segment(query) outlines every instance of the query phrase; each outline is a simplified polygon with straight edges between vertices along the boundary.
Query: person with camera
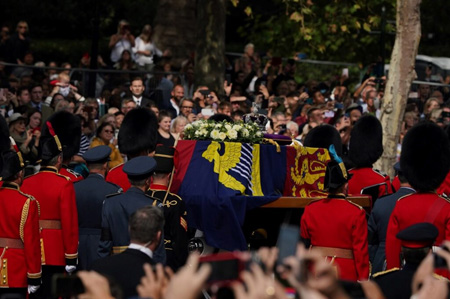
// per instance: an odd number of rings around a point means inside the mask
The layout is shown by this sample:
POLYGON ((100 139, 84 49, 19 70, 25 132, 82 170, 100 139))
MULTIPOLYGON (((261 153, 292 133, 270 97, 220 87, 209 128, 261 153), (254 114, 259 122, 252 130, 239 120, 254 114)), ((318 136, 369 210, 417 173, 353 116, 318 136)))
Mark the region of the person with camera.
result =
POLYGON ((128 50, 131 54, 132 49, 135 45, 135 37, 131 34, 131 30, 130 25, 126 20, 121 20, 118 25, 118 31, 110 37, 109 46, 111 50, 111 54, 110 58, 113 63, 117 63, 121 57, 123 51, 128 50))

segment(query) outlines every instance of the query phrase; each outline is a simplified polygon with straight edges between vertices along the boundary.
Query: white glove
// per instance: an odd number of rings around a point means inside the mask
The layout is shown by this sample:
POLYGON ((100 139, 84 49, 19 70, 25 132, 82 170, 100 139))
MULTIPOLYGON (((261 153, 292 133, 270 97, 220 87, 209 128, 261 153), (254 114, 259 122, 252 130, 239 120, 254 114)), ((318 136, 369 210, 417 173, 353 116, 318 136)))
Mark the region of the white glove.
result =
POLYGON ((66 265, 65 267, 65 271, 70 274, 76 270, 76 266, 72 265, 66 265))
POLYGON ((28 294, 31 294, 36 292, 40 287, 40 285, 28 285, 28 294))

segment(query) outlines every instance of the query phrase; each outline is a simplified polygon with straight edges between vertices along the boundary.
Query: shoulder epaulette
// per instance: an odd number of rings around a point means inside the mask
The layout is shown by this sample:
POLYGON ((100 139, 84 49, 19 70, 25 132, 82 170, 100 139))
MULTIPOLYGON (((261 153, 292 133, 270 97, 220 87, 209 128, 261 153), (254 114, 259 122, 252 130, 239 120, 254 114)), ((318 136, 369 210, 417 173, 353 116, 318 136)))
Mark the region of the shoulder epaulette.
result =
POLYGON ((447 195, 443 194, 438 196, 442 198, 443 198, 443 199, 449 203, 450 203, 450 199, 447 195))
POLYGON ((387 173, 383 172, 383 171, 376 169, 374 169, 372 168, 373 171, 378 174, 384 177, 387 177, 388 176, 387 173))
POLYGON ((35 199, 32 195, 28 194, 25 193, 19 190, 19 193, 24 196, 30 199, 31 200, 35 200, 35 199))
POLYGON ((361 210, 363 210, 363 207, 347 199, 345 199, 345 201, 355 206, 361 210))
POLYGON ((412 195, 416 194, 414 193, 410 194, 407 194, 403 196, 401 196, 401 197, 397 199, 397 201, 401 201, 400 200, 412 195))
POLYGON ((105 196, 106 198, 110 198, 124 193, 120 192, 116 192, 118 193, 113 193, 105 196))
POLYGON ((120 163, 122 164, 117 165, 109 170, 110 171, 111 171, 123 165, 125 163, 120 163))
POLYGON ((372 278, 374 278, 390 273, 401 270, 398 268, 394 268, 384 271, 378 272, 373 275, 372 278))
POLYGON ((73 175, 77 178, 81 176, 82 175, 69 168, 65 168, 67 172, 73 175))
POLYGON ((310 205, 317 202, 318 202, 326 198, 317 198, 319 199, 315 199, 309 202, 308 205, 310 205))
POLYGON ((59 173, 54 173, 57 175, 67 180, 67 181, 71 181, 69 177, 66 176, 59 173))

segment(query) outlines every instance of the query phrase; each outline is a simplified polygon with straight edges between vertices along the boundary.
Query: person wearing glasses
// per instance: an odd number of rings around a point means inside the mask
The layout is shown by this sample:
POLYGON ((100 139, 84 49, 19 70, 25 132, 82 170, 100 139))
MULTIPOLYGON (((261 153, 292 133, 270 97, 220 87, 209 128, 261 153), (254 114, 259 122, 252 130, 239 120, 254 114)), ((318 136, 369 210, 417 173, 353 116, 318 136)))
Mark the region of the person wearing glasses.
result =
POLYGON ((123 163, 123 159, 119 151, 116 146, 117 142, 114 138, 114 128, 111 123, 105 122, 98 127, 96 133, 96 137, 94 137, 91 143, 91 148, 93 148, 102 145, 108 145, 111 149, 110 160, 108 163, 109 167, 112 168, 123 163))
POLYGON ((181 115, 187 118, 192 111, 193 111, 194 107, 194 101, 190 99, 185 99, 181 101, 180 106, 180 115, 181 115))

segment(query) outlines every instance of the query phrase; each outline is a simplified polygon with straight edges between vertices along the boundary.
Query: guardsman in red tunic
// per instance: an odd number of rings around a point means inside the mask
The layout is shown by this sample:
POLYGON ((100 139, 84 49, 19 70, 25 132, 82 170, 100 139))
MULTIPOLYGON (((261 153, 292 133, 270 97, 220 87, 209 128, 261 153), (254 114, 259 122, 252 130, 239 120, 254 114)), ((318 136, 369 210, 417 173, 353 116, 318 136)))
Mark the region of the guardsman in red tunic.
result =
MULTIPOLYGON (((130 111, 125 117, 121 125, 118 136, 118 144, 120 152, 127 155, 128 160, 140 156, 145 156, 153 153, 156 147, 157 133, 158 126, 156 116, 151 110, 144 108, 138 108, 130 111)), ((124 164, 120 164, 109 171, 106 181, 119 185, 125 193, 131 186, 127 176, 123 171, 124 164)))
POLYGON ((41 168, 39 172, 25 179, 22 187, 23 191, 34 196, 40 205, 40 214, 39 223, 41 231, 41 247, 43 271, 43 283, 42 292, 45 297, 50 297, 51 275, 54 273, 63 273, 65 265, 65 270, 70 273, 76 269, 78 253, 78 219, 75 195, 73 184, 68 178, 59 174, 59 170, 62 164, 62 147, 57 135, 55 135, 51 122, 51 116, 43 130, 41 139, 42 145, 42 157, 41 168))
POLYGON ((368 280, 369 274, 368 233, 367 227, 366 214, 363 208, 347 200, 345 194, 350 176, 348 175, 343 162, 334 151, 334 146, 330 146, 330 154, 335 158, 328 163, 326 171, 324 186, 329 193, 329 197, 312 202, 306 207, 301 220, 301 237, 307 246, 311 246, 321 251, 324 256, 337 266, 337 272, 340 279, 353 281, 362 280, 368 280))
POLYGON ((0 220, 0 295, 7 293, 14 293, 26 295, 27 287, 29 293, 35 292, 39 287, 41 283, 41 259, 39 235, 39 207, 37 201, 30 195, 21 192, 20 186, 23 181, 24 167, 23 161, 19 151, 7 150, 1 154, 0 171, 4 181, 0 191, 0 210, 4 212, 0 220))
POLYGON ((381 156, 383 152, 382 138, 383 136, 381 124, 377 118, 371 115, 365 115, 358 120, 352 129, 349 150, 349 158, 353 165, 349 172, 353 176, 348 183, 348 194, 355 195, 361 194, 363 189, 369 187, 378 188, 378 197, 376 198, 392 193, 392 189, 389 176, 379 171, 372 168, 373 165, 381 156))
POLYGON ((59 173, 69 178, 72 182, 76 182, 82 180, 83 176, 70 169, 69 165, 74 155, 75 155, 79 152, 81 136, 81 123, 80 118, 71 113, 67 111, 60 111, 52 115, 51 122, 56 134, 60 140, 63 150, 63 163, 59 173))
POLYGON ((400 167, 409 183, 418 192, 413 194, 403 197, 398 200, 389 220, 386 238, 386 254, 387 270, 395 267, 399 268, 401 264, 400 257, 401 246, 400 241, 396 238, 396 234, 407 227, 420 222, 428 222, 433 224, 439 229, 439 234, 434 245, 439 246, 443 240, 450 240, 450 201, 446 198, 440 196, 436 194, 436 190, 444 180, 450 168, 450 143, 447 136, 443 130, 433 123, 427 122, 418 124, 408 131, 403 141, 400 162, 400 167))

